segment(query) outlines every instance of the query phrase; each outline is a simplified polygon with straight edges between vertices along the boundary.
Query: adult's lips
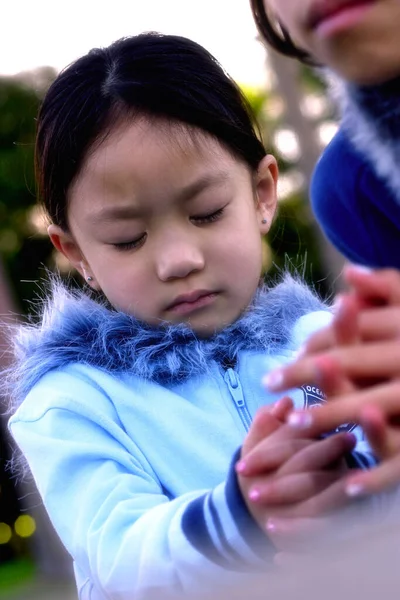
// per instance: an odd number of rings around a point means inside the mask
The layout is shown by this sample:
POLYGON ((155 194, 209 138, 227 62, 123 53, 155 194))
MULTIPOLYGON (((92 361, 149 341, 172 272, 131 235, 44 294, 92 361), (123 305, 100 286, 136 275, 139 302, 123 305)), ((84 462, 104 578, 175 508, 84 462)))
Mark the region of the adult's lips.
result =
POLYGON ((307 22, 308 28, 313 29, 317 28, 320 24, 347 9, 360 7, 372 4, 376 2, 376 0, 316 0, 311 6, 307 18, 307 22))

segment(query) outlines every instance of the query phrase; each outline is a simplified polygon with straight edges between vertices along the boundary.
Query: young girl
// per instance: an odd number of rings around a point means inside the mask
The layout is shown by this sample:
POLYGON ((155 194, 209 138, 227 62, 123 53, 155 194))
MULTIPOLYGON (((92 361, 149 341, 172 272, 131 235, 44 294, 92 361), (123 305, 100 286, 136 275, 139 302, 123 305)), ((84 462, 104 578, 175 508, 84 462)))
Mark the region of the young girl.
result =
MULTIPOLYGON (((340 131, 324 153, 317 166, 311 191, 312 201, 316 215, 329 238, 351 261, 375 267, 400 266, 400 205, 398 160, 399 148, 398 78, 400 73, 400 52, 397 37, 397 28, 400 21, 400 3, 396 0, 385 0, 364 2, 338 2, 251 0, 253 12, 263 38, 278 51, 312 64, 326 65, 340 77, 336 82, 342 107, 342 125, 340 131)), ((364 493, 381 489, 398 481, 400 470, 400 434, 396 423, 389 425, 392 418, 398 419, 398 357, 400 350, 397 339, 400 326, 399 296, 400 276, 398 272, 369 273, 351 268, 346 276, 353 289, 352 294, 342 300, 342 313, 324 333, 310 340, 305 348, 304 358, 290 368, 271 375, 269 385, 276 391, 302 383, 312 372, 337 401, 324 407, 310 418, 303 415, 292 416, 293 421, 313 423, 314 434, 349 418, 362 422, 384 464, 375 471, 351 480, 351 489, 364 493), (356 297, 358 306, 351 308, 356 297)))
POLYGON ((252 8, 262 36, 276 50, 306 62, 327 66, 334 75, 333 91, 341 107, 342 119, 340 130, 325 151, 316 167, 311 187, 311 200, 316 217, 330 241, 352 262, 372 267, 400 267, 400 172, 398 168, 400 148, 400 127, 398 95, 400 71, 400 48, 398 42, 398 26, 400 22, 400 5, 398 0, 371 0, 364 2, 335 2, 308 0, 293 2, 289 0, 251 0, 252 8))
MULTIPOLYGON (((345 433, 318 440, 281 424, 292 406, 286 399, 270 410, 256 411, 278 399, 262 390, 261 379, 264 371, 288 361, 305 338, 331 318, 314 295, 290 279, 270 291, 262 287, 262 235, 267 233, 275 212, 277 169, 274 157, 266 156, 241 93, 211 55, 195 43, 179 37, 147 34, 114 42, 109 48, 92 50, 60 74, 47 92, 38 118, 37 169, 40 195, 51 222, 48 231, 54 245, 88 282, 85 292, 72 292, 57 283, 39 324, 22 328, 16 340, 17 364, 8 381, 15 408, 8 426, 26 458, 56 530, 73 558, 80 599, 92 600, 146 598, 153 591, 164 594, 197 592, 216 581, 235 582, 235 573, 268 566, 276 549, 290 549, 290 536, 280 535, 273 518, 281 516, 302 518, 319 517, 348 502, 343 485, 344 457, 355 447, 355 435, 345 433)), ((292 392, 296 407, 317 405, 322 399, 319 390, 311 384, 292 392)), ((358 466, 372 463, 358 430, 358 451, 351 460, 358 466)))

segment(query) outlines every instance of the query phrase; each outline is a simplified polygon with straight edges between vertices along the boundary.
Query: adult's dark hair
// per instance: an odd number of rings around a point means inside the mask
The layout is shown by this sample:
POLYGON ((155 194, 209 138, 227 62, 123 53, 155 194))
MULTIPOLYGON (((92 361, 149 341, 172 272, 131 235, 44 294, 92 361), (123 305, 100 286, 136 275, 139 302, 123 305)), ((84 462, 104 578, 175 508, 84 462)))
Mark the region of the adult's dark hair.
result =
POLYGON ((310 54, 295 45, 285 27, 270 17, 267 13, 263 0, 250 0, 251 7, 256 24, 260 35, 264 42, 283 55, 297 59, 306 64, 316 66, 316 62, 313 59, 310 54))
POLYGON ((122 39, 103 49, 94 49, 61 72, 47 92, 38 116, 36 150, 36 167, 39 197, 52 222, 68 231, 67 208, 67 193, 94 144, 104 139, 118 119, 139 116, 176 121, 197 128, 214 136, 230 151, 255 170, 266 152, 261 140, 257 134, 249 107, 239 88, 225 72, 214 57, 201 46, 186 38, 156 33, 148 33, 122 39))

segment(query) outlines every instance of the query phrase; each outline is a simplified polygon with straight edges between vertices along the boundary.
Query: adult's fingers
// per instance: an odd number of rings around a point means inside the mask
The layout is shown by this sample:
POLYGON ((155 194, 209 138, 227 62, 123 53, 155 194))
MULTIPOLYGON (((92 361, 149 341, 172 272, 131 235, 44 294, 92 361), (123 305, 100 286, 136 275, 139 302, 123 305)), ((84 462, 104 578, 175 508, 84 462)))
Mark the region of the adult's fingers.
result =
POLYGON ((355 384, 340 365, 339 361, 329 355, 325 354, 325 355, 316 356, 314 360, 315 364, 316 372, 318 372, 318 382, 320 387, 328 398, 332 398, 334 396, 340 396, 346 394, 352 393, 356 388, 355 384))
POLYGON ((353 265, 345 266, 344 273, 345 281, 365 300, 372 302, 381 303, 400 306, 400 272, 394 269, 385 269, 370 271, 353 265))
POLYGON ((361 497, 372 494, 377 494, 389 491, 398 486, 400 482, 400 453, 398 453, 390 459, 384 461, 374 468, 367 471, 360 471, 355 475, 348 478, 346 488, 347 493, 349 497, 361 497))
POLYGON ((273 371, 266 375, 263 382, 270 391, 279 392, 306 384, 315 383, 321 385, 324 375, 324 371, 331 369, 336 369, 351 380, 357 379, 361 381, 393 378, 399 375, 400 367, 400 339, 396 339, 377 343, 362 344, 341 348, 335 348, 328 352, 317 357, 307 356, 291 364, 273 371))
POLYGON ((377 405, 384 415, 386 419, 391 419, 391 417, 398 417, 400 413, 400 380, 393 380, 386 384, 376 385, 329 402, 313 410, 292 412, 289 416, 288 421, 289 426, 300 431, 305 431, 308 435, 315 436, 333 430, 344 423, 355 422, 359 423, 365 407, 371 405, 377 405))
MULTIPOLYGON (((365 308, 359 312, 358 321, 359 336, 361 340, 365 342, 389 340, 400 337, 400 306, 382 306, 384 307, 365 308)), ((332 324, 319 330, 308 338, 299 352, 299 358, 308 355, 319 354, 334 347, 337 342, 337 336, 335 332, 333 319, 332 324)))
POLYGON ((361 336, 358 324, 360 308, 356 295, 344 294, 337 297, 334 309, 334 318, 332 324, 333 335, 335 344, 342 346, 352 345, 358 343, 361 336))
POLYGON ((362 409, 360 417, 360 424, 375 455, 382 459, 388 458, 394 454, 395 450, 392 446, 391 442, 390 427, 381 408, 375 405, 373 406, 367 406, 362 409))
POLYGON ((359 326, 361 338, 367 342, 374 341, 395 339, 400 337, 400 306, 385 306, 383 307, 368 308, 360 312, 359 319, 359 326))

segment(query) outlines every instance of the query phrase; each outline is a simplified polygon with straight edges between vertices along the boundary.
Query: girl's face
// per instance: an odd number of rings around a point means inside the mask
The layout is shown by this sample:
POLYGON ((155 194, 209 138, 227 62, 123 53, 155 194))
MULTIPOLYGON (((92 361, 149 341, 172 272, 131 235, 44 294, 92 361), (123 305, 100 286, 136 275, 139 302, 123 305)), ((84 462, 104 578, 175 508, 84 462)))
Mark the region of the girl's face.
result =
POLYGON ((84 276, 93 278, 91 285, 103 292, 113 306, 155 326, 162 322, 185 323, 201 335, 208 336, 236 320, 250 302, 257 288, 262 268, 262 248, 261 235, 268 231, 275 210, 277 169, 275 160, 269 156, 261 162, 255 185, 248 167, 234 157, 210 136, 197 132, 190 132, 182 126, 141 120, 118 127, 87 159, 83 169, 70 190, 68 215, 70 234, 53 225, 48 230, 54 244, 84 276))
POLYGON ((264 0, 265 9, 277 17, 289 32, 296 44, 308 51, 317 61, 331 68, 344 78, 359 84, 370 84, 379 83, 400 75, 400 46, 399 39, 400 17, 400 0, 264 0))

